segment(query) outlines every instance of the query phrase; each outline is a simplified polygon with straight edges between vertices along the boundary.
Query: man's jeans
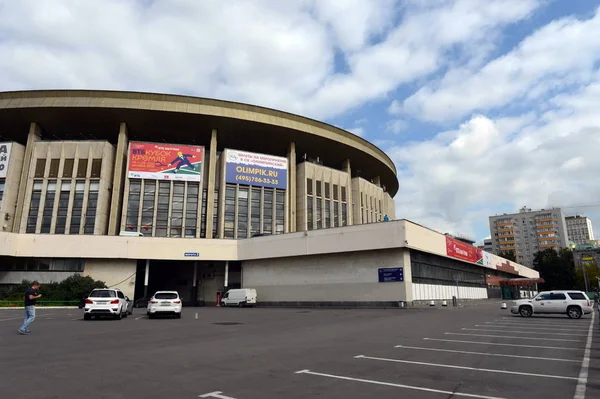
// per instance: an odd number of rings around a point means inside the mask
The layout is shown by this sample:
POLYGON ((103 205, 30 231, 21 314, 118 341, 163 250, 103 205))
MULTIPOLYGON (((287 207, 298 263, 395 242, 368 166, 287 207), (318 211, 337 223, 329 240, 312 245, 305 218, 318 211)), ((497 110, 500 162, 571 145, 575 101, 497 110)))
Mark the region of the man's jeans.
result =
POLYGON ((35 306, 26 306, 25 309, 25 316, 24 323, 19 330, 24 331, 28 331, 28 328, 30 324, 34 321, 35 317, 35 306))

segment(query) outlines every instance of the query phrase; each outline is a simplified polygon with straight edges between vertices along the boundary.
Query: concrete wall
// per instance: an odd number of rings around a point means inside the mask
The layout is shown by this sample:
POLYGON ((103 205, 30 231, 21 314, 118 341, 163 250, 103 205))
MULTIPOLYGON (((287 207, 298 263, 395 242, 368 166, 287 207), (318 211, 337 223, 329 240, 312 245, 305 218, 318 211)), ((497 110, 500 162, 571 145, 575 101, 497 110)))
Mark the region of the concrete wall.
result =
POLYGON ((466 287, 460 286, 457 290, 457 286, 447 285, 416 284, 412 283, 413 300, 451 300, 453 296, 457 296, 458 299, 487 299, 488 297, 487 289, 479 287, 466 287))
POLYGON ((57 271, 0 271, 0 285, 5 284, 19 284, 24 280, 32 281, 36 280, 43 284, 54 282, 60 282, 73 275, 78 274, 77 272, 57 271))
POLYGON ((83 275, 91 277, 96 280, 104 281, 107 286, 120 289, 125 295, 132 299, 134 298, 137 262, 136 260, 117 259, 107 260, 87 259, 85 263, 83 275))
POLYGON ((407 287, 410 287, 410 280, 404 282, 378 283, 378 268, 387 267, 408 267, 404 263, 404 249, 394 249, 394 250, 359 252, 290 258, 243 261, 242 285, 246 288, 256 288, 260 302, 364 302, 407 301, 407 287))
POLYGON ((14 222, 15 218, 15 213, 17 206, 18 190, 19 188, 25 153, 25 147, 17 143, 13 142, 9 143, 11 147, 8 162, 8 166, 6 170, 5 187, 2 201, 0 203, 0 231, 10 232, 15 230, 14 222))
POLYGON ((393 200, 389 201, 390 197, 383 189, 380 185, 368 181, 362 178, 352 178, 352 208, 354 224, 359 224, 372 223, 382 221, 386 213, 389 217, 392 210, 395 215, 393 200), (392 205, 390 210, 390 205, 392 205))

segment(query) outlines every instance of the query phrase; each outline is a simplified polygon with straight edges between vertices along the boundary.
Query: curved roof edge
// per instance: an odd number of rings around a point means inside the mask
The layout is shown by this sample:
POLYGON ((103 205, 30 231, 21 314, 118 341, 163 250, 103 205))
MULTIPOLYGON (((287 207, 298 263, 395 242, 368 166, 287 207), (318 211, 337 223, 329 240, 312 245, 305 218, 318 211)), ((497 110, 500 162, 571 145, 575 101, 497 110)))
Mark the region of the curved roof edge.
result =
MULTIPOLYGON (((19 104, 10 104, 11 100, 24 99, 34 97, 68 97, 113 98, 117 99, 160 102, 210 106, 260 113, 302 123, 340 135, 350 140, 367 147, 377 154, 397 177, 397 171, 394 163, 386 153, 374 144, 363 138, 345 130, 327 123, 292 113, 271 108, 233 101, 223 100, 185 95, 130 91, 86 89, 42 89, 34 90, 0 91, 0 108, 20 108, 19 104)), ((146 106, 142 104, 135 108, 151 110, 190 113, 200 113, 181 107, 152 107, 152 103, 146 106)), ((37 107, 61 106, 42 102, 37 107)), ((123 103, 123 108, 133 108, 123 103)), ((89 103, 92 108, 97 105, 89 103)), ((34 105, 23 105, 28 108, 34 105)), ((116 108, 112 104, 109 108, 116 108)), ((102 107, 102 103, 97 106, 102 107)))

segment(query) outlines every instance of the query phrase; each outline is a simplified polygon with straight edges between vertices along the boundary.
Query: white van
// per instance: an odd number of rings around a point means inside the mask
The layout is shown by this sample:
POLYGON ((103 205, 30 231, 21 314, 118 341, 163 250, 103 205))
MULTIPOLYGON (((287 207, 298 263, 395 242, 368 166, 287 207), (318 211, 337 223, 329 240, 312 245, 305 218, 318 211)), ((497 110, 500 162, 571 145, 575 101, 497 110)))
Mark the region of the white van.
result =
POLYGON ((231 289, 227 291, 221 300, 221 305, 224 306, 233 305, 241 307, 246 306, 252 306, 257 303, 257 294, 256 289, 245 288, 243 289, 231 289))

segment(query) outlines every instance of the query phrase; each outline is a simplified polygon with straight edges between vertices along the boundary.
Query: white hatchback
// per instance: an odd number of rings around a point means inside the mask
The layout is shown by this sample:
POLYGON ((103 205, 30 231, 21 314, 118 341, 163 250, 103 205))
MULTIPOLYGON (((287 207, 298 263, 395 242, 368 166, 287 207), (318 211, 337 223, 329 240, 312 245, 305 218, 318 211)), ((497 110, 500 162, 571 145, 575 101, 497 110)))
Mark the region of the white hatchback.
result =
POLYGON ((177 291, 158 291, 148 300, 147 311, 148 318, 153 318, 159 314, 166 315, 170 314, 174 315, 178 318, 181 318, 182 310, 182 301, 177 291))

